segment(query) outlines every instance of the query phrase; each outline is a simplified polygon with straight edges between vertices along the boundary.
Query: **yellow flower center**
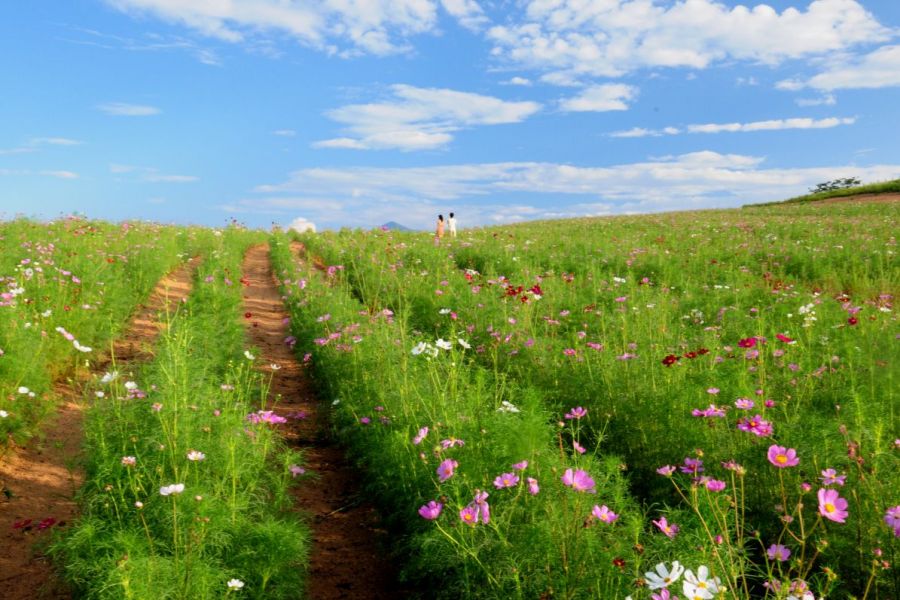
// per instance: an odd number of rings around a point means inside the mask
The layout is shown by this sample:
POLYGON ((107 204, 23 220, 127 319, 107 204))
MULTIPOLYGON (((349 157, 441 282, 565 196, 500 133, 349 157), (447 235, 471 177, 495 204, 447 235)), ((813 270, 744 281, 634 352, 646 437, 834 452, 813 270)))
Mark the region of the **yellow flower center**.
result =
POLYGON ((836 508, 833 503, 827 502, 824 504, 824 508, 827 513, 831 513, 836 511, 836 508))
POLYGON ((784 454, 780 454, 776 457, 776 461, 780 464, 784 464, 787 462, 787 458, 784 454))
POLYGON ((706 589, 707 585, 706 582, 702 581, 700 581, 697 583, 697 587, 700 589, 706 589))

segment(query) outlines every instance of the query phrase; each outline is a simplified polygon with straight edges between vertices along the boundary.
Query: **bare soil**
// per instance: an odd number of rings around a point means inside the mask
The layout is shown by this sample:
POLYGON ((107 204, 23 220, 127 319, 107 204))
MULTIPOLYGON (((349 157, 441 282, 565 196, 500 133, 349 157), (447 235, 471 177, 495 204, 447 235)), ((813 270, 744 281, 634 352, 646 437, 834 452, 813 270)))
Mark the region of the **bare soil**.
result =
POLYGON ((885 193, 881 194, 862 194, 851 196, 831 198, 815 201, 815 204, 829 204, 851 202, 882 203, 890 203, 900 201, 900 193, 885 193))
MULTIPOLYGON (((0 497, 0 600, 38 600, 71 598, 70 593, 54 573, 41 547, 49 541, 50 532, 55 528, 69 526, 78 513, 74 495, 84 479, 81 469, 83 397, 77 375, 73 380, 55 385, 54 391, 61 400, 54 416, 44 428, 45 435, 24 447, 13 448, 0 463, 0 482, 7 493, 0 497), (56 521, 42 529, 41 523, 48 524, 50 518, 56 521)), ((158 315, 171 304, 179 301, 190 293, 193 274, 199 259, 193 259, 161 279, 145 304, 139 305, 123 337, 112 344, 118 369, 127 370, 128 363, 145 359, 152 355, 152 345, 166 324, 158 315)), ((101 372, 112 362, 109 357, 98 362, 97 371, 101 372)))
POLYGON ((290 443, 304 451, 306 469, 312 474, 295 489, 297 508, 308 515, 313 534, 306 598, 313 600, 384 600, 402 598, 405 594, 397 587, 395 573, 385 550, 388 546, 387 533, 380 525, 378 515, 359 490, 359 474, 346 460, 341 449, 329 436, 327 411, 320 403, 306 366, 299 362, 284 341, 289 334, 286 313, 269 260, 268 246, 260 245, 249 249, 243 264, 244 306, 249 342, 259 350, 259 357, 273 376, 270 397, 271 408, 283 416, 305 414, 304 419, 290 419, 283 432, 290 443))

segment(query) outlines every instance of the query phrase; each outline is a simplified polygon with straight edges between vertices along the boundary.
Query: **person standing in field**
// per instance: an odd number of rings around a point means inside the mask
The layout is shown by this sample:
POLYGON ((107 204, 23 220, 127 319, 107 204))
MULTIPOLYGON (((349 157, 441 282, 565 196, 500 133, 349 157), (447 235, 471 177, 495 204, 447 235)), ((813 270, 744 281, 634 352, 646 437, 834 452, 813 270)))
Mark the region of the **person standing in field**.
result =
POLYGON ((445 224, 444 219, 442 213, 438 217, 436 228, 436 239, 440 240, 443 237, 445 224))
POLYGON ((457 230, 456 226, 457 224, 456 219, 453 212, 449 213, 449 217, 448 221, 450 237, 455 238, 457 234, 457 230))

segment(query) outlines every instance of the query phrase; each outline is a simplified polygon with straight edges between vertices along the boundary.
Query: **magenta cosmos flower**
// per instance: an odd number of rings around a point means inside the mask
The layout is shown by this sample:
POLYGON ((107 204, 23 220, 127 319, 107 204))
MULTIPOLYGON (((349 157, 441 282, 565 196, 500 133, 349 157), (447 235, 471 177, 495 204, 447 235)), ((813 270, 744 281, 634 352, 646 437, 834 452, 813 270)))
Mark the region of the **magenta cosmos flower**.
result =
POLYGON ((583 492, 595 493, 595 482, 586 471, 580 469, 576 470, 571 469, 567 469, 561 479, 564 484, 576 491, 583 492))
POLYGON ((834 468, 827 468, 829 469, 822 470, 820 479, 824 485, 838 485, 843 486, 845 483, 846 475, 838 475, 834 468))
POLYGON ((418 513, 424 518, 428 520, 436 520, 441 513, 444 506, 440 503, 433 500, 419 508, 418 513))
POLYGON ((821 515, 830 520, 840 523, 844 523, 848 515, 848 503, 846 499, 841 498, 836 490, 828 489, 820 489, 817 495, 819 503, 819 511, 821 515))
POLYGON ((770 463, 779 468, 793 467, 799 464, 799 459, 797 456, 796 450, 792 448, 789 449, 778 445, 771 445, 768 450, 767 457, 770 463))
POLYGON ((661 517, 659 521, 653 520, 652 523, 663 533, 670 538, 674 538, 677 534, 679 530, 679 526, 673 523, 671 524, 668 523, 666 517, 661 517))
POLYGON ((529 477, 527 479, 529 493, 532 495, 537 495, 540 490, 538 482, 535 478, 529 477))
POLYGON ((454 469, 458 467, 458 462, 452 459, 446 459, 440 463, 436 471, 439 477, 440 482, 443 482, 450 478, 454 475, 454 469))
POLYGON ((884 517, 884 521, 889 527, 893 528, 895 537, 900 537, 900 505, 898 505, 888 509, 884 517))
POLYGON ((429 429, 426 425, 425 427, 420 428, 417 434, 413 439, 413 445, 419 445, 425 438, 429 434, 429 429))

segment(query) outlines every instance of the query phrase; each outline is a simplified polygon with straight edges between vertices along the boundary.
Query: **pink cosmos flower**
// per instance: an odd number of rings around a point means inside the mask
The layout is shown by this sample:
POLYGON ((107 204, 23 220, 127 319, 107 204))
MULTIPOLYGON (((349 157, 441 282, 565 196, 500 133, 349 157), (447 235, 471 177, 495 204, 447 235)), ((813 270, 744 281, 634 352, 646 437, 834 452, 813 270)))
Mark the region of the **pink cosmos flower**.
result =
POLYGON ((840 497, 836 490, 822 488, 818 491, 817 495, 819 503, 819 513, 824 517, 830 520, 840 523, 844 523, 848 515, 848 503, 846 499, 840 497))
POLYGON ((586 451, 584 447, 579 444, 576 440, 573 440, 573 449, 580 454, 584 454, 586 451))
POLYGON ((657 593, 651 593, 651 600, 678 600, 678 596, 672 596, 668 588, 663 588, 657 593))
POLYGON ((567 356, 572 356, 576 355, 576 350, 572 348, 567 348, 562 352, 567 356))
POLYGON ((709 491, 714 492, 719 492, 723 491, 726 487, 726 482, 719 480, 711 479, 706 482, 706 487, 709 491))
POLYGON ((292 478, 296 478, 297 476, 305 474, 306 470, 302 467, 295 464, 291 464, 289 468, 290 473, 292 474, 292 478))
POLYGON ((571 411, 565 414, 565 418, 569 420, 576 419, 580 419, 587 415, 587 410, 579 406, 570 410, 571 411))
POLYGON ((451 459, 447 459, 442 461, 436 471, 440 482, 446 481, 454 475, 454 469, 458 467, 458 462, 451 459))
POLYGON ((561 480, 567 487, 571 487, 573 490, 581 492, 595 493, 595 482, 586 471, 579 469, 574 471, 571 468, 566 470, 561 480))
POLYGON ((820 478, 824 486, 825 485, 838 485, 843 486, 845 483, 846 475, 838 475, 834 469, 830 468, 822 471, 821 472, 822 477, 820 478))
POLYGON ((792 448, 789 449, 778 445, 771 445, 768 450, 767 457, 770 463, 779 468, 793 467, 799 464, 799 459, 797 456, 796 450, 792 448))
POLYGON ((754 408, 755 404, 753 400, 746 398, 738 398, 734 403, 736 408, 744 410, 749 410, 754 408))
POLYGON ((773 431, 771 423, 763 419, 761 415, 758 414, 750 418, 744 417, 739 420, 737 426, 739 430, 752 433, 759 437, 764 437, 772 435, 773 431))
POLYGON ((604 523, 610 524, 616 521, 620 517, 605 505, 599 506, 595 505, 592 510, 592 515, 604 523))
POLYGON ((467 524, 474 526, 478 521, 478 508, 473 505, 469 505, 464 508, 460 510, 459 516, 461 521, 467 524))
POLYGON ((529 493, 532 495, 537 495, 540 490, 538 482, 535 478, 529 477, 527 479, 529 493))
POLYGON ((662 517, 659 521, 653 520, 652 523, 662 532, 668 537, 673 539, 677 534, 679 530, 679 526, 675 524, 668 524, 666 517, 662 517))
POLYGON ((657 473, 666 477, 670 477, 676 471, 676 467, 671 465, 667 465, 662 467, 661 467, 656 470, 657 473))
POLYGON ((427 520, 435 520, 440 515, 444 505, 433 500, 419 508, 418 513, 427 520))
POLYGON ((414 445, 419 445, 425 438, 429 432, 429 428, 426 426, 419 429, 417 435, 413 439, 414 445))
POLYGON ((526 460, 519 462, 512 465, 513 470, 521 471, 525 470, 528 466, 529 462, 526 460))
POLYGON ((791 550, 781 544, 772 544, 767 551, 767 555, 770 560, 776 560, 780 562, 787 561, 791 555, 791 550))
POLYGON ((493 483, 496 489, 501 489, 515 487, 519 482, 519 477, 512 473, 505 473, 497 477, 496 477, 493 483))

